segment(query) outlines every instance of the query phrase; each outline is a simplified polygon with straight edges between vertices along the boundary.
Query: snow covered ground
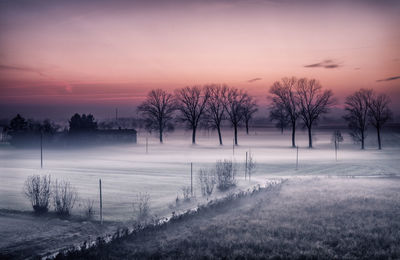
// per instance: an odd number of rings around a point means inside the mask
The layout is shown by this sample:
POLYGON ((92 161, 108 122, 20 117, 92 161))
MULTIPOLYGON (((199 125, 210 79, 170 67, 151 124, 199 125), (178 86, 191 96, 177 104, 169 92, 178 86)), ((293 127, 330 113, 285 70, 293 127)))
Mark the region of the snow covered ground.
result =
MULTIPOLYGON (((344 133, 344 142, 340 146, 337 163, 331 140, 332 130, 316 130, 314 136, 314 149, 307 149, 308 142, 306 132, 299 130, 296 137, 299 147, 299 167, 296 171, 296 149, 291 148, 291 138, 289 130, 282 135, 274 129, 252 131, 248 136, 241 132, 239 136, 239 146, 232 150, 232 132, 228 131, 223 132, 224 146, 219 146, 216 133, 204 131, 198 132, 197 145, 191 145, 191 132, 177 131, 166 136, 164 144, 159 144, 155 137, 149 137, 148 155, 145 148, 146 133, 141 133, 138 137, 138 144, 132 144, 91 148, 57 150, 44 148, 44 167, 40 170, 40 149, 29 149, 0 148, 0 209, 31 210, 29 202, 23 195, 23 185, 26 178, 34 174, 51 174, 52 178, 69 180, 76 187, 81 200, 92 199, 98 202, 99 193, 98 182, 101 177, 103 186, 104 218, 111 221, 118 220, 126 221, 132 217, 132 203, 139 192, 147 192, 151 195, 150 204, 152 213, 161 216, 171 213, 176 197, 182 195, 182 186, 190 186, 190 163, 193 162, 193 177, 196 200, 191 203, 195 205, 206 200, 201 197, 197 174, 201 167, 211 167, 217 160, 232 159, 238 164, 238 189, 245 189, 252 185, 265 182, 267 178, 319 175, 342 175, 365 176, 400 175, 400 133, 392 131, 383 132, 383 151, 376 150, 375 132, 369 134, 366 151, 361 151, 348 135, 344 133), (245 152, 251 150, 258 167, 250 182, 244 180, 244 170, 245 152)), ((82 214, 82 207, 77 206, 72 214, 82 214)), ((216 196, 223 196, 217 192, 216 196)))

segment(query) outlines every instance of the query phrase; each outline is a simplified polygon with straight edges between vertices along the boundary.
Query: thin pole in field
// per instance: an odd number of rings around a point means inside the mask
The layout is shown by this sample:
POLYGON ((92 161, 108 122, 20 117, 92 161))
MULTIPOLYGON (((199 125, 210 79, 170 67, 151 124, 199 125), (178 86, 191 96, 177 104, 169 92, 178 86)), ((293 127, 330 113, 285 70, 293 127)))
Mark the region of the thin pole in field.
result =
POLYGON ((248 157, 248 153, 246 150, 246 154, 245 169, 245 181, 246 179, 247 175, 248 163, 247 165, 248 157))
POLYGON ((337 163, 337 141, 335 137, 335 160, 337 163))
POLYGON ((146 137, 146 154, 148 154, 148 137, 146 137))
POLYGON ((103 224, 103 220, 102 207, 102 188, 101 179, 99 179, 99 183, 100 197, 100 220, 101 224, 103 224))
POLYGON ((191 161, 191 194, 193 197, 193 164, 191 161))
POLYGON ((296 146, 296 170, 298 170, 298 154, 299 148, 300 147, 296 146))
POLYGON ((233 151, 233 155, 234 155, 235 145, 235 140, 233 138, 233 143, 232 147, 233 151))
POLYGON ((41 131, 40 142, 40 147, 41 163, 41 168, 43 168, 43 134, 41 131))

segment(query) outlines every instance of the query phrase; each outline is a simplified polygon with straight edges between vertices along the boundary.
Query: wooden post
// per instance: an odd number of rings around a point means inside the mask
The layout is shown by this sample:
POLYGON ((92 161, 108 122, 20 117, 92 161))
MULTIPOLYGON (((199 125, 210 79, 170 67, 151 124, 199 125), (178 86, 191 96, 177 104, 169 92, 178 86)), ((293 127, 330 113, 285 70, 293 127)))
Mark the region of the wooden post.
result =
POLYGON ((233 151, 233 155, 234 155, 235 145, 235 139, 233 137, 233 146, 232 147, 233 151))
POLYGON ((246 154, 245 169, 245 179, 246 181, 248 166, 248 161, 247 163, 248 159, 248 153, 246 150, 246 154))
POLYGON ((99 183, 100 197, 100 220, 101 224, 103 224, 103 220, 102 207, 102 188, 101 179, 99 179, 99 183))
POLYGON ((41 168, 43 168, 43 133, 41 130, 40 143, 40 147, 41 163, 41 168))
POLYGON ((298 154, 299 148, 300 147, 296 146, 296 170, 298 170, 298 154))
POLYGON ((146 137, 146 154, 148 154, 148 137, 146 137))
POLYGON ((193 197, 193 164, 191 161, 191 194, 193 197))

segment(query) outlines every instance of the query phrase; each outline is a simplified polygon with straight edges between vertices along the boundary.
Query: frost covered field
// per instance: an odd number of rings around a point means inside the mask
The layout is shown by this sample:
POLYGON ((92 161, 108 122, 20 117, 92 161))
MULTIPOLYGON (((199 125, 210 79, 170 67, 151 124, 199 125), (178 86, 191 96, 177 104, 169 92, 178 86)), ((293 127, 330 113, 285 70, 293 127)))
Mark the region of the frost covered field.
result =
MULTIPOLYGON (((217 135, 206 131, 199 132, 196 146, 190 144, 190 132, 175 132, 167 136, 164 144, 159 144, 156 138, 149 137, 148 155, 145 151, 146 134, 140 134, 136 145, 107 146, 103 147, 59 150, 44 148, 44 167, 40 170, 40 149, 25 150, 9 148, 0 148, 0 209, 31 210, 29 202, 24 196, 22 190, 25 179, 31 174, 50 174, 53 178, 69 180, 77 190, 81 200, 93 199, 97 204, 99 195, 98 180, 102 178, 104 218, 111 221, 128 221, 132 216, 132 203, 138 193, 149 193, 152 213, 158 216, 163 216, 171 213, 171 205, 175 205, 175 199, 182 196, 182 186, 190 186, 190 163, 193 162, 193 178, 196 201, 190 207, 205 201, 200 194, 197 173, 201 167, 212 167, 216 160, 233 159, 236 163, 238 171, 238 189, 245 189, 258 183, 264 183, 267 178, 318 175, 343 175, 366 176, 399 175, 400 133, 388 130, 383 136, 383 151, 376 150, 374 131, 370 133, 366 151, 361 151, 348 135, 344 133, 344 142, 340 146, 337 163, 331 141, 331 130, 316 130, 314 137, 314 149, 308 149, 306 133, 299 131, 296 137, 299 148, 299 167, 296 171, 296 149, 290 148, 290 133, 281 134, 274 129, 250 132, 248 136, 241 132, 239 138, 239 146, 232 150, 232 136, 230 132, 224 132, 224 146, 220 147, 217 143, 217 135), (257 164, 257 168, 250 182, 244 180, 244 164, 246 151, 251 151, 257 164)), ((77 205, 71 214, 81 214, 82 209, 77 205)))

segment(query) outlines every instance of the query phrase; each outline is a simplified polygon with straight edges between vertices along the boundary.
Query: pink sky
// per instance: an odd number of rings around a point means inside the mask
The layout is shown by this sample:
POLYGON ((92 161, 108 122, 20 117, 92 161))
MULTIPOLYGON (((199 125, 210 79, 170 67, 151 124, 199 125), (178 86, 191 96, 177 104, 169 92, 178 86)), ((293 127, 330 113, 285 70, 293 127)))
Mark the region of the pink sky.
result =
POLYGON ((400 79, 376 81, 400 76, 400 5, 394 1, 355 1, 350 5, 347 0, 324 5, 312 0, 296 1, 212 1, 187 3, 183 1, 161 1, 150 4, 138 1, 66 1, 15 1, 7 0, 0 3, 0 102, 2 107, 13 107, 12 113, 20 105, 76 106, 80 105, 133 107, 138 104, 151 88, 173 89, 193 84, 224 83, 246 89, 265 104, 269 86, 275 81, 285 76, 318 78, 324 87, 332 89, 342 104, 345 96, 362 87, 374 89, 391 94, 395 107, 400 98, 400 79))

